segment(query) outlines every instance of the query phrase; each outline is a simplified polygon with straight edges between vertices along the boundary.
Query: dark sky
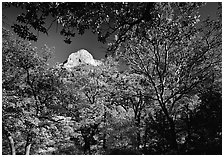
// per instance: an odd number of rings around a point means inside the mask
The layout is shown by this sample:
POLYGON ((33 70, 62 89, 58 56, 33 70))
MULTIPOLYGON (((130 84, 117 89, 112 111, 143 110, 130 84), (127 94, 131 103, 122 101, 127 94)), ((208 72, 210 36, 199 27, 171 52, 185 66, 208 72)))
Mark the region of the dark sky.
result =
MULTIPOLYGON (((85 34, 81 36, 77 34, 76 34, 75 38, 72 39, 72 43, 71 44, 67 44, 63 41, 64 37, 59 34, 59 30, 57 33, 56 30, 56 25, 52 25, 54 26, 51 28, 48 36, 40 33, 39 36, 38 41, 33 44, 39 48, 43 46, 45 44, 50 47, 55 47, 55 52, 54 57, 51 61, 51 65, 56 62, 60 62, 60 63, 66 60, 71 53, 83 48, 87 50, 92 54, 95 59, 99 59, 104 58, 106 49, 105 49, 107 45, 101 43, 97 41, 97 36, 92 33, 89 31, 85 32, 85 34)), ((2 14, 6 16, 6 20, 5 18, 4 21, 10 25, 15 22, 16 18, 20 13, 21 15, 21 10, 13 7, 12 8, 2 9, 2 14)), ((205 4, 207 5, 200 9, 201 19, 203 19, 208 16, 215 17, 217 8, 217 3, 210 2, 210 3, 205 4)), ((10 29, 10 27, 3 24, 3 26, 9 29, 10 29)))

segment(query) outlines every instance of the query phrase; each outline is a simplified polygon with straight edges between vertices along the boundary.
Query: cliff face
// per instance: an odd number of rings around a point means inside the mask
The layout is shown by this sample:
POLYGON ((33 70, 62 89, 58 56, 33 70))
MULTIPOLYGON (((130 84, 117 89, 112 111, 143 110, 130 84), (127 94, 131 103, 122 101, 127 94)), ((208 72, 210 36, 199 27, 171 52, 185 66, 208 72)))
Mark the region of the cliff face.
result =
POLYGON ((91 54, 86 50, 84 49, 82 49, 74 53, 70 54, 70 55, 67 60, 67 62, 65 61, 63 65, 63 67, 67 69, 70 68, 83 64, 87 64, 95 66, 97 66, 101 64, 102 64, 102 62, 98 60, 95 60, 91 54))

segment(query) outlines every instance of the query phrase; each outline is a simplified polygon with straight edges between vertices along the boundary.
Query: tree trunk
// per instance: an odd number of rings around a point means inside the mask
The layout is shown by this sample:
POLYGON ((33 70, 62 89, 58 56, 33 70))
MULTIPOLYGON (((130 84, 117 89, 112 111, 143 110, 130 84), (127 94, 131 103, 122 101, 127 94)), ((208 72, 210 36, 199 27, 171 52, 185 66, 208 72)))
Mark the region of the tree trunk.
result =
POLYGON ((105 130, 103 137, 103 149, 106 150, 107 149, 106 142, 106 135, 107 137, 106 130, 106 126, 107 128, 106 123, 106 108, 104 105, 104 115, 103 119, 105 130))
POLYGON ((137 149, 139 149, 141 144, 141 140, 140 129, 140 124, 141 120, 140 122, 141 119, 140 118, 141 114, 139 113, 137 117, 136 123, 137 131, 137 149))
POLYGON ((10 147, 11 155, 16 155, 16 153, 14 141, 11 135, 9 136, 8 137, 10 147))
POLYGON ((106 150, 107 149, 106 142, 106 135, 107 137, 106 133, 104 133, 103 138, 103 149, 106 150))
POLYGON ((175 125, 173 119, 169 117, 168 119, 170 127, 171 141, 171 148, 177 151, 178 151, 178 145, 176 139, 176 134, 175 125))
POLYGON ((165 115, 169 123, 170 131, 170 137, 171 137, 170 141, 171 139, 170 144, 172 149, 176 151, 178 151, 178 145, 176 139, 176 132, 174 120, 170 116, 165 106, 166 105, 162 103, 160 104, 165 115))
POLYGON ((6 135, 7 138, 9 142, 10 152, 11 150, 11 155, 16 155, 15 144, 14 145, 14 140, 10 132, 11 131, 8 131, 7 127, 4 126, 4 124, 2 124, 2 129, 3 127, 2 132, 5 136, 6 135))
POLYGON ((31 143, 27 143, 29 144, 26 144, 25 151, 25 155, 30 155, 31 143))
POLYGON ((145 154, 147 151, 147 146, 146 148, 148 138, 147 134, 148 128, 147 130, 147 126, 145 126, 146 128, 145 129, 144 136, 143 149, 145 154))
POLYGON ((139 150, 141 142, 140 129, 138 127, 137 138, 137 147, 139 150))
POLYGON ((27 135, 27 136, 25 150, 25 155, 30 155, 31 144, 32 138, 30 134, 27 135))
POLYGON ((89 141, 85 141, 84 146, 84 152, 85 156, 87 154, 92 155, 91 154, 90 144, 89 141), (87 153, 87 152, 88 152, 89 153, 87 153))
POLYGON ((85 135, 87 136, 83 136, 84 140, 84 146, 83 147, 85 156, 87 154, 92 155, 91 154, 90 141, 90 139, 89 135, 85 135), (89 153, 87 153, 87 152, 88 152, 89 153))

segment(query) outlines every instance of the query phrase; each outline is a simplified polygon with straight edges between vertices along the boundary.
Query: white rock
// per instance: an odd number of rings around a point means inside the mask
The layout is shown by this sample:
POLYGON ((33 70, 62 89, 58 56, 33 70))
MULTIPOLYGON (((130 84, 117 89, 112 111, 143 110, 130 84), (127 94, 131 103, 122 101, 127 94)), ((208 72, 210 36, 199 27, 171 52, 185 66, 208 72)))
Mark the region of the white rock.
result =
POLYGON ((101 61, 95 60, 91 54, 86 50, 84 49, 82 49, 74 53, 70 54, 69 59, 68 57, 67 64, 66 62, 63 66, 66 68, 70 68, 83 64, 89 64, 94 66, 98 66, 98 65, 102 64, 101 61))
POLYGON ((126 110, 124 109, 125 108, 120 105, 119 104, 116 108, 118 112, 125 113, 126 113, 126 110))

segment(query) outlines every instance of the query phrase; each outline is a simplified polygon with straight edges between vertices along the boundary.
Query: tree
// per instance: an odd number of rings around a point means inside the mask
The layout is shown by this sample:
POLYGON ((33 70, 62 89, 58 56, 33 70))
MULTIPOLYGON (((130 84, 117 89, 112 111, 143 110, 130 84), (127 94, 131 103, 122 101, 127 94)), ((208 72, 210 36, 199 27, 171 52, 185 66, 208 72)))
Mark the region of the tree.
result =
POLYGON ((3 30, 3 144, 4 154, 55 154, 116 154, 115 151, 121 154, 213 154, 221 153, 221 86, 221 12, 216 20, 207 19, 201 22, 199 20, 198 10, 204 3, 4 3, 8 5, 13 5, 17 7, 24 7, 27 12, 17 18, 24 26, 14 25, 14 30, 24 38, 31 40, 36 39, 34 34, 30 34, 29 26, 46 33, 45 17, 53 16, 58 23, 62 24, 62 33, 68 40, 74 35, 73 28, 77 29, 82 34, 85 30, 90 28, 98 34, 100 41, 105 41, 115 34, 115 38, 110 45, 110 50, 114 50, 115 58, 108 57, 100 66, 81 65, 68 70, 60 66, 49 68, 47 62, 51 50, 46 46, 43 50, 43 56, 39 56, 36 49, 27 41, 13 39, 9 31, 3 30), (118 71, 116 59, 123 59, 128 67, 124 72, 118 71), (152 9, 147 13, 147 6, 152 9), (64 10, 65 6, 69 10, 64 10))
POLYGON ((15 150, 19 148, 18 153, 24 153, 19 147, 24 146, 25 150, 25 154, 30 154, 31 147, 35 142, 36 137, 38 136, 38 132, 41 126, 39 126, 41 119, 40 117, 47 111, 46 107, 53 102, 54 93, 56 93, 60 83, 58 79, 47 66, 47 62, 49 54, 52 50, 46 47, 42 51, 43 57, 39 57, 37 53, 37 49, 28 42, 21 40, 13 38, 11 33, 3 28, 3 77, 2 83, 3 89, 3 130, 4 135, 9 139, 11 151, 11 154, 16 154, 15 150), (14 144, 18 142, 19 143, 16 147, 14 144))
POLYGON ((79 144, 83 150, 84 154, 92 154, 94 150, 90 147, 101 145, 99 143, 102 138, 104 142, 104 149, 106 146, 106 132, 103 131, 103 128, 106 129, 105 126, 107 122, 106 116, 109 108, 110 108, 110 100, 109 93, 111 86, 111 75, 117 72, 116 67, 116 63, 112 62, 110 57, 106 60, 100 65, 95 67, 90 65, 83 65, 77 66, 69 70, 61 68, 58 69, 62 79, 65 87, 60 94, 62 99, 61 104, 66 110, 63 116, 70 116, 77 122, 74 125, 74 129, 80 136, 71 137, 74 141, 79 140, 79 144))
POLYGON ((92 29, 92 32, 98 34, 98 40, 105 43, 109 36, 117 34, 112 40, 116 42, 115 47, 120 43, 124 41, 128 38, 127 33, 129 31, 136 25, 140 25, 144 28, 147 24, 151 25, 154 20, 154 15, 152 14, 154 9, 154 3, 97 3, 93 2, 83 3, 61 3, 55 2, 57 3, 4 3, 4 6, 7 7, 13 6, 24 9, 26 13, 23 13, 17 17, 17 23, 12 26, 13 30, 21 37, 25 39, 37 41, 37 35, 34 34, 32 30, 33 30, 47 34, 53 23, 59 24, 60 34, 65 36, 65 43, 71 43, 71 37, 74 37, 77 29, 79 34, 83 34, 85 30, 92 29), (48 27, 46 22, 49 17, 51 17, 52 21, 48 27))
POLYGON ((138 29, 138 25, 132 28, 132 32, 129 32, 131 37, 130 42, 124 43, 125 50, 119 49, 117 51, 117 56, 123 58, 129 66, 132 72, 145 76, 150 89, 153 89, 152 99, 158 103, 163 112, 169 125, 169 130, 171 139, 169 140, 171 149, 178 150, 176 123, 175 115, 177 114, 176 110, 181 100, 188 95, 196 93, 196 87, 208 80, 212 77, 212 71, 220 65, 221 61, 221 22, 219 18, 217 21, 211 20, 207 20, 198 25, 198 9, 200 4, 196 3, 159 3, 156 5, 157 17, 157 24, 151 28, 147 27, 143 28, 144 34, 141 36, 135 36, 138 29))
POLYGON ((136 142, 135 146, 138 150, 141 144, 141 134, 142 126, 144 125, 142 120, 145 115, 144 114, 148 107, 149 109, 150 103, 151 103, 149 98, 150 96, 150 89, 147 88, 144 83, 145 78, 142 75, 130 73, 126 71, 126 72, 119 74, 117 78, 113 81, 117 82, 113 85, 116 87, 114 92, 112 93, 117 93, 112 97, 114 102, 118 107, 121 106, 125 109, 125 112, 131 111, 133 112, 133 116, 129 115, 130 117, 128 118, 133 118, 135 127, 137 128, 136 131, 136 142))
POLYGON ((192 118, 190 122, 191 126, 191 131, 192 133, 189 142, 191 147, 192 148, 187 151, 192 154, 221 154, 221 123, 221 94, 216 91, 213 90, 215 89, 209 89, 205 92, 200 94, 201 103, 200 104, 197 109, 192 116, 192 118))

